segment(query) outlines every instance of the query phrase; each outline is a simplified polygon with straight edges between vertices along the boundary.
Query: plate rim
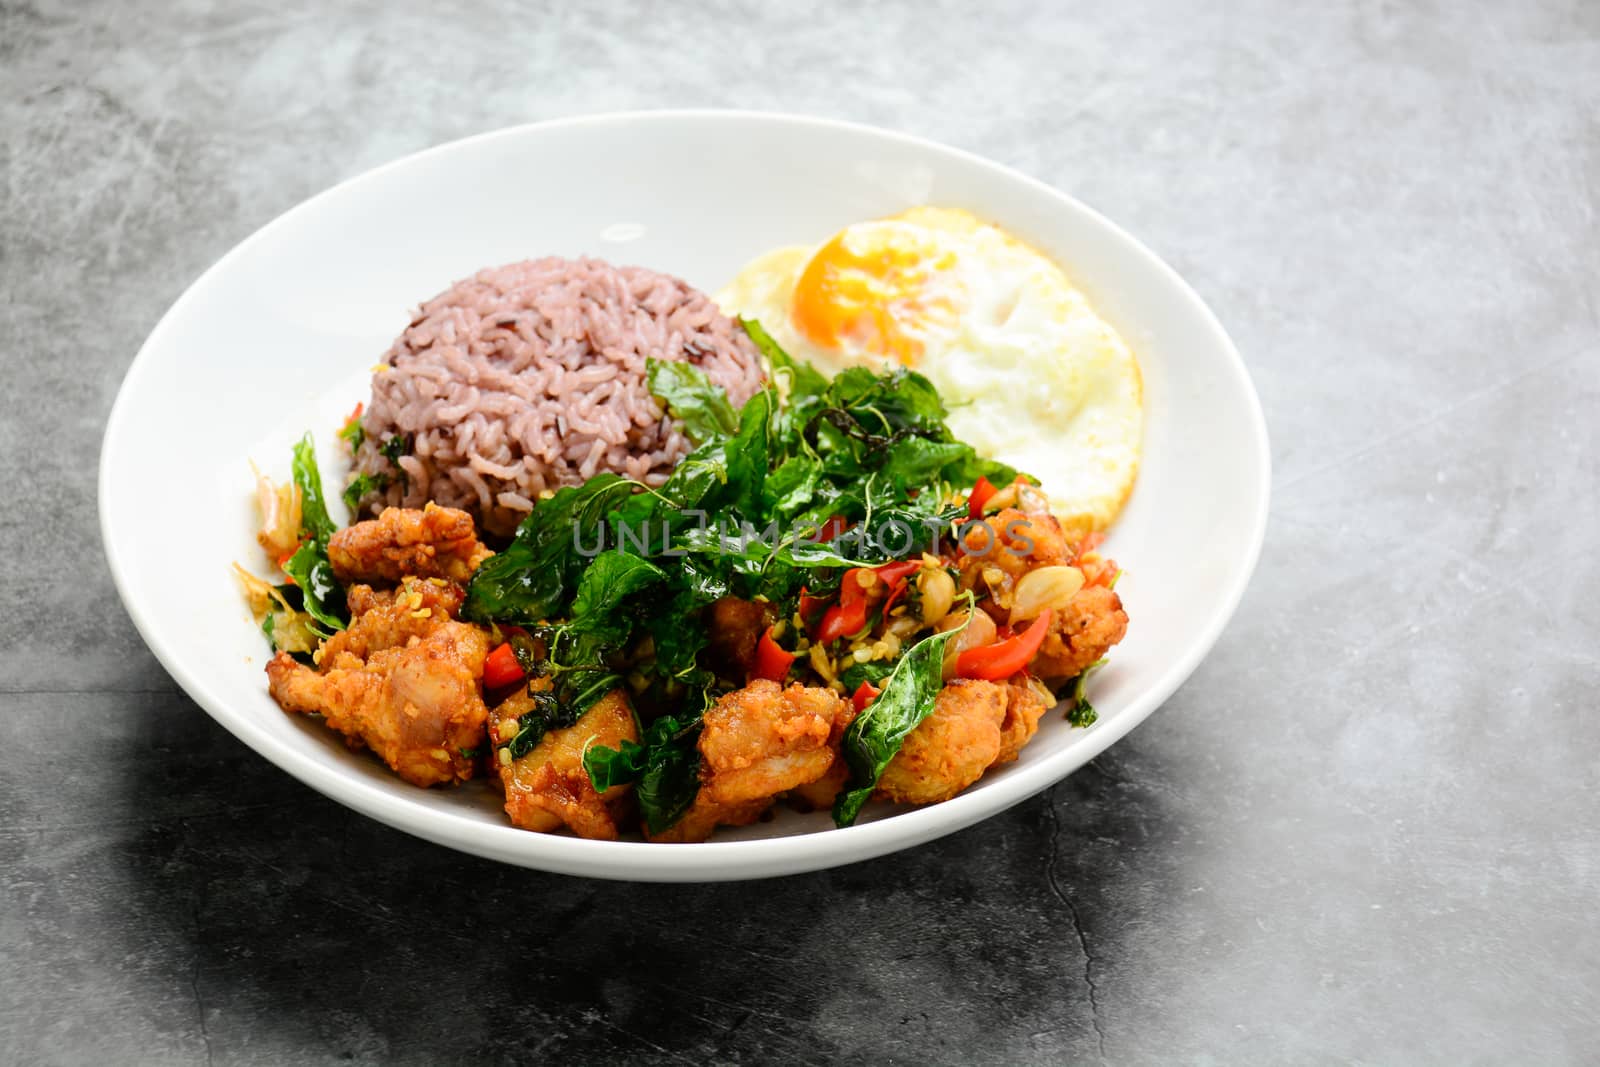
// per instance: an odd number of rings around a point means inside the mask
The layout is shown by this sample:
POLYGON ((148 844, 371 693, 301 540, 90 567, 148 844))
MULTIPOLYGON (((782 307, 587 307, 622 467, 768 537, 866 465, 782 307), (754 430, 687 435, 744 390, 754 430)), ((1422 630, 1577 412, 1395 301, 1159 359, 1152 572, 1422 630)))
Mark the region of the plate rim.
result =
POLYGON ((431 146, 353 175, 288 208, 239 241, 191 282, 154 325, 126 370, 106 422, 98 461, 97 504, 102 545, 118 596, 144 642, 181 690, 247 747, 312 789, 359 813, 414 836, 473 855, 549 872, 628 881, 709 882, 796 874, 858 862, 931 841, 998 814, 1066 778, 1142 723, 1194 673, 1231 621, 1258 566, 1268 523, 1272 468, 1268 427, 1258 394, 1240 352, 1214 312, 1185 279, 1139 238, 1073 195, 1012 168, 969 151, 915 135, 859 122, 794 113, 741 109, 673 108, 594 112, 503 127, 431 146), (152 353, 206 282, 302 211, 349 186, 466 146, 556 128, 707 119, 787 124, 881 139, 993 173, 1009 182, 1022 183, 1113 233, 1143 265, 1160 275, 1209 333, 1207 341, 1221 352, 1232 383, 1248 401, 1249 434, 1259 471, 1243 565, 1223 594, 1212 603, 1186 654, 1176 659, 1112 719, 1104 720, 1069 748, 1031 765, 1015 767, 1005 785, 846 828, 762 839, 663 845, 632 841, 594 841, 472 821, 454 812, 390 796, 368 781, 282 744, 182 666, 180 656, 130 591, 127 562, 120 553, 108 460, 129 419, 131 386, 148 373, 152 353))

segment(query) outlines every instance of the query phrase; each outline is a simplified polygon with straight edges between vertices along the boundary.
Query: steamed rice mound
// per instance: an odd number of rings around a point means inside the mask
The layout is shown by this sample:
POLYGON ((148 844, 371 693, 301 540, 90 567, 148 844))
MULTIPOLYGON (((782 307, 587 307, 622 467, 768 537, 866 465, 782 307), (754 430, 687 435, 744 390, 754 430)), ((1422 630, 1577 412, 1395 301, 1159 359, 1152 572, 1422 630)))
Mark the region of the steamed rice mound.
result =
POLYGON ((753 395, 763 381, 760 361, 749 337, 702 293, 678 279, 636 267, 616 267, 597 260, 553 257, 485 269, 425 303, 376 368, 352 475, 369 474, 384 487, 363 497, 358 511, 369 516, 388 506, 420 507, 429 501, 470 511, 489 534, 508 537, 543 493, 608 471, 652 485, 661 485, 690 444, 646 388, 646 359, 688 360, 724 389, 736 407, 753 395))

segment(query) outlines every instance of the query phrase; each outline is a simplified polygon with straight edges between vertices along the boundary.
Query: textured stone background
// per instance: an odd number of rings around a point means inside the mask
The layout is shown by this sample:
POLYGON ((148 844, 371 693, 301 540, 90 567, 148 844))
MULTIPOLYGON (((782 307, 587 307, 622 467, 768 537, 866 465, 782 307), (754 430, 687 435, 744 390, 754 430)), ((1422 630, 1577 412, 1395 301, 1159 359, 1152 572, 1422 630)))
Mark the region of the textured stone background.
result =
POLYGON ((1600 8, 1593 4, 1219 3, 886 5, 377 3, 60 3, 0 2, 0 443, 15 489, 0 535, 0 1062, 258 1063, 632 1058, 659 1062, 1592 1062, 1600 1046, 1598 565, 1600 408, 1600 8), (146 651, 114 596, 99 544, 94 485, 100 431, 125 367, 162 311, 202 269, 263 222, 329 184, 417 148, 502 125, 581 112, 667 105, 744 106, 844 116, 928 135, 995 158, 1077 194, 1149 241, 1208 298, 1247 355, 1272 424, 1275 471, 1271 530, 1257 580, 1215 652, 1162 712, 1099 760, 1044 796, 945 841, 855 868, 764 883, 668 888, 584 882, 493 866, 409 839, 332 805, 245 750, 187 700, 146 651))

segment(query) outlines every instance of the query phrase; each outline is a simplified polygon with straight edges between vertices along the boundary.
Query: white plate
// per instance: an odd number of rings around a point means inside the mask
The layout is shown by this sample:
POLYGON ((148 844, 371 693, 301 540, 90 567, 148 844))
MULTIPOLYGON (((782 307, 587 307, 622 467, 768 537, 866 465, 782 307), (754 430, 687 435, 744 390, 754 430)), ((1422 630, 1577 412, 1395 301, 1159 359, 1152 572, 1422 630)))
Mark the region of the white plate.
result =
POLYGON ((121 596, 146 642, 188 694, 243 742, 318 791, 389 825, 463 851, 533 868, 610 878, 679 881, 749 878, 818 869, 880 855, 962 829, 1053 784, 1127 733, 1188 678, 1233 613, 1258 557, 1267 511, 1269 458, 1264 420, 1242 359, 1194 291, 1144 246, 1089 208, 1045 185, 965 153, 890 132, 816 119, 730 112, 659 112, 598 116, 513 128, 453 143, 389 164, 319 195, 265 226, 214 265, 170 308, 132 364, 108 422, 101 459, 100 504, 104 545, 121 596), (286 476, 289 445, 305 429, 315 430, 330 483, 342 469, 331 433, 367 389, 367 373, 419 302, 480 267, 549 254, 590 254, 670 272, 713 292, 753 255, 779 245, 819 241, 843 225, 925 203, 962 207, 994 221, 1057 258, 1137 351, 1148 396, 1145 456, 1137 488, 1108 545, 1128 571, 1119 587, 1132 620, 1129 635, 1091 685, 1101 721, 1076 731, 1052 713, 1020 760, 946 803, 906 811, 873 804, 859 826, 832 831, 825 815, 790 814, 692 846, 601 842, 513 829, 486 787, 425 791, 404 784, 370 757, 352 754, 319 724, 282 713, 268 696, 262 669, 268 654, 228 572, 231 560, 255 562, 249 459, 286 476))

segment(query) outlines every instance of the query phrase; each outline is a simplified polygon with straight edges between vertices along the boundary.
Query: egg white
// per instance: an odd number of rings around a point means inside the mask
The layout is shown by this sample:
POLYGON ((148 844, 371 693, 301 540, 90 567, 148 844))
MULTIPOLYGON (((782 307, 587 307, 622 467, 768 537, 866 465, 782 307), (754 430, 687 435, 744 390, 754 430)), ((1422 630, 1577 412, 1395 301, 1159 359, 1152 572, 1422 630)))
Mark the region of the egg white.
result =
MULTIPOLYGON (((961 294, 961 309, 953 323, 896 319, 896 325, 922 345, 912 366, 931 380, 949 407, 951 432, 984 454, 1038 477, 1054 512, 1069 530, 1083 532, 1108 528, 1126 502, 1138 473, 1143 429, 1142 382, 1135 355, 1054 262, 1016 238, 961 211, 924 207, 844 233, 847 240, 876 241, 893 226, 911 227, 953 255, 953 264, 938 281, 942 290, 961 294)), ((795 246, 772 250, 749 262, 715 299, 726 312, 758 320, 786 351, 830 374, 857 364, 885 370, 889 359, 845 342, 820 346, 795 328, 793 310, 796 282, 820 247, 795 246)))

